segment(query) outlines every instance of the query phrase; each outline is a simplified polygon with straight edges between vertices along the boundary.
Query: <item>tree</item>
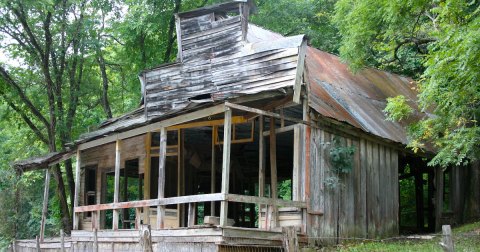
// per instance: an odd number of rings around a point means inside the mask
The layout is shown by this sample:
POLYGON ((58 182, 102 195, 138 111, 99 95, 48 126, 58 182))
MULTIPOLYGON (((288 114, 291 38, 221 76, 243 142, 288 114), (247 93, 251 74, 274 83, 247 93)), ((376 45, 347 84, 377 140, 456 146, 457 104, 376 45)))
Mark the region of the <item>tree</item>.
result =
POLYGON ((342 36, 341 57, 348 62, 354 71, 366 66, 372 66, 408 75, 417 79, 418 89, 418 101, 409 101, 402 96, 389 98, 385 110, 388 120, 402 121, 408 118, 419 109, 427 115, 409 124, 407 128, 409 140, 408 146, 415 151, 422 151, 427 144, 434 147, 437 152, 428 164, 432 166, 465 166, 469 175, 464 180, 466 204, 464 215, 466 220, 480 217, 480 128, 478 122, 480 115, 480 6, 479 1, 449 0, 436 1, 426 0, 404 0, 384 1, 364 0, 359 1, 341 0, 337 3, 335 19, 342 36), (416 102, 418 107, 411 107, 416 102))

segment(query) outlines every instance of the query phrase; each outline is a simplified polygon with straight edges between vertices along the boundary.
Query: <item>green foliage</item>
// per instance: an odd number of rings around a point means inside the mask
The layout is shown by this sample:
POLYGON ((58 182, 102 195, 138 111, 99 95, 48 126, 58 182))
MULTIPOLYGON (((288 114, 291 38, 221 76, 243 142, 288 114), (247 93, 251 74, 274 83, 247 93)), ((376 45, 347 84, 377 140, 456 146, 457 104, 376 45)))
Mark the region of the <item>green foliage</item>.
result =
MULTIPOLYGON (((477 124, 480 113, 480 32, 480 2, 460 0, 430 1, 397 0, 391 1, 361 0, 363 1, 341 0, 336 5, 335 21, 342 36, 341 56, 350 63, 351 68, 357 70, 369 65, 418 78, 419 90, 418 98, 420 109, 428 115, 421 120, 411 123, 408 128, 410 147, 417 151, 429 144, 439 151, 429 164, 444 166, 465 164, 480 157, 480 129, 477 124)), ((402 120, 413 112, 403 97, 390 98, 385 110, 390 120, 402 120)))
POLYGON ((400 95, 395 97, 387 98, 387 105, 385 109, 383 110, 387 115, 387 120, 394 121, 400 121, 407 118, 413 114, 414 112, 413 108, 408 104, 406 99, 404 95, 400 95))
POLYGON ((336 0, 278 0, 274 1, 268 0, 257 0, 257 13, 250 18, 253 23, 281 34, 285 36, 289 36, 301 34, 307 35, 310 44, 315 47, 328 52, 334 53, 338 53, 339 36, 336 26, 332 23, 333 13, 336 0))
POLYGON ((334 137, 333 144, 330 149, 329 153, 330 157, 330 161, 332 165, 332 171, 337 174, 348 173, 352 171, 354 162, 353 158, 355 151, 355 146, 347 146, 343 143, 339 137, 334 137))
POLYGON ((291 179, 286 179, 277 184, 277 191, 278 197, 284 200, 292 200, 292 183, 291 179))

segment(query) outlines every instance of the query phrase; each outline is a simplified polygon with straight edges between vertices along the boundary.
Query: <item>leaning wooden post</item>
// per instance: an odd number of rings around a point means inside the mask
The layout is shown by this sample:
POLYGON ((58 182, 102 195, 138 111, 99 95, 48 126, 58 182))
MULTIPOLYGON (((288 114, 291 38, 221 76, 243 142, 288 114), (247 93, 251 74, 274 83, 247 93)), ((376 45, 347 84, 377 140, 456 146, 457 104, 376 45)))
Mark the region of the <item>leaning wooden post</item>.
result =
MULTIPOLYGON (((167 138, 166 129, 162 126, 160 133, 159 159, 158 176, 158 198, 159 200, 164 198, 165 180, 165 172, 166 150, 166 146, 167 138)), ((157 224, 156 222, 157 229, 163 229, 164 227, 165 207, 164 205, 160 205, 158 206, 157 207, 157 224)))
POLYGON ((76 157, 75 184, 74 206, 73 215, 73 228, 74 230, 78 230, 79 226, 79 213, 75 212, 75 208, 78 207, 79 203, 80 185, 80 179, 81 159, 81 150, 77 149, 76 157))
POLYGON ((41 221, 40 232, 40 242, 43 242, 44 240, 45 224, 48 211, 49 191, 50 177, 50 173, 48 168, 47 167, 45 174, 45 180, 44 191, 43 204, 41 221))
MULTIPOLYGON (((120 176, 121 156, 121 140, 117 139, 119 140, 116 140, 116 148, 115 163, 115 167, 114 188, 114 203, 118 203, 119 201, 119 190, 120 176)), ((118 230, 119 214, 119 210, 114 208, 113 213, 112 229, 114 230, 118 230)))
MULTIPOLYGON (((264 119, 263 115, 260 115, 259 118, 259 189, 258 196, 260 197, 264 197, 265 187, 265 140, 263 136, 264 126, 264 119)), ((261 225, 260 221, 262 214, 262 209, 263 205, 259 203, 258 221, 259 219, 259 228, 261 228, 262 224, 261 225)), ((267 214, 265 211, 265 218, 267 218, 267 214)))
POLYGON ((270 222, 269 223, 268 229, 271 229, 277 227, 277 207, 276 203, 277 195, 277 169, 276 146, 275 117, 270 117, 270 156, 271 190, 271 196, 273 200, 273 204, 271 208, 272 213, 270 222))
MULTIPOLYGON (((232 113, 231 109, 227 107, 225 111, 224 129, 223 148, 222 174, 222 184, 221 191, 224 196, 228 195, 229 187, 230 164, 231 130, 231 121, 232 113)), ((221 202, 220 217, 220 226, 227 226, 228 210, 228 202, 229 201, 225 200, 221 202)))
POLYGON ((454 245, 453 241, 451 228, 450 225, 443 225, 442 228, 442 236, 443 234, 442 240, 440 243, 440 245, 443 249, 443 251, 448 252, 454 252, 454 245))

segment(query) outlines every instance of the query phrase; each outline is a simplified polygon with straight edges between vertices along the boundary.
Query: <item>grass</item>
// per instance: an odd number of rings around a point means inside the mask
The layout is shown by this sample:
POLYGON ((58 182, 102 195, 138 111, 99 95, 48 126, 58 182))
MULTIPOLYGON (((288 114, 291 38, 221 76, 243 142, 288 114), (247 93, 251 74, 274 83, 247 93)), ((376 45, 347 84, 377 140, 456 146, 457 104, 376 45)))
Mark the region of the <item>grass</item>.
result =
MULTIPOLYGON (((441 240, 441 233, 437 233, 433 239, 429 240, 407 240, 407 239, 383 241, 372 242, 352 243, 341 245, 335 248, 324 250, 327 251, 356 252, 394 252, 427 251, 437 251, 441 252, 443 251, 439 244, 441 240)), ((480 221, 473 223, 467 224, 453 229, 453 235, 455 251, 472 252, 480 251, 480 221)))

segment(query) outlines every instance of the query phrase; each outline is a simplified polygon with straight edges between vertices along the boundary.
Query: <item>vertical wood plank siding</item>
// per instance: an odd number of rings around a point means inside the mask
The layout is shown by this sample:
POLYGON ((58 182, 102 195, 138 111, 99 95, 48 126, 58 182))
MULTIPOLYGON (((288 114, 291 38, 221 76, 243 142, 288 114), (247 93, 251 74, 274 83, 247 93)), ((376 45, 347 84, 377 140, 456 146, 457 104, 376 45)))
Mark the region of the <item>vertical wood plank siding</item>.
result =
POLYGON ((310 162, 310 190, 311 194, 308 204, 311 221, 307 231, 310 241, 319 244, 328 244, 341 242, 335 237, 363 237, 368 238, 385 237, 398 234, 398 154, 396 149, 364 139, 335 134, 329 131, 312 128, 310 162), (354 146, 353 167, 350 173, 340 175, 340 184, 334 187, 328 186, 328 178, 334 175, 329 153, 335 137, 340 139, 341 143, 346 146, 354 146), (324 215, 314 214, 319 212, 324 215))

